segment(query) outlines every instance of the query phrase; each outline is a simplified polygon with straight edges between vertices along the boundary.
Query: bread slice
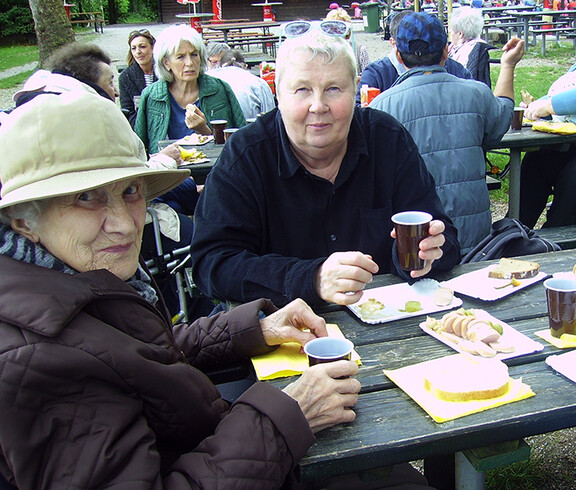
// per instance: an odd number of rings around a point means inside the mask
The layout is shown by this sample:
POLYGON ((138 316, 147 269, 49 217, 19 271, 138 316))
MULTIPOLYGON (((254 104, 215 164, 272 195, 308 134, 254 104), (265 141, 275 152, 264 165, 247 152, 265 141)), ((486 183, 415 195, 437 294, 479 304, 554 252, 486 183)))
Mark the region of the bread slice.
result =
POLYGON ((540 265, 535 262, 505 258, 501 258, 497 267, 489 271, 488 275, 492 278, 507 279, 525 279, 533 277, 539 273, 540 265))
POLYGON ((509 389, 509 380, 508 367, 498 359, 489 359, 471 360, 462 355, 446 357, 446 362, 440 364, 425 375, 424 388, 441 401, 460 402, 475 400, 484 400, 499 397, 507 393, 509 389))

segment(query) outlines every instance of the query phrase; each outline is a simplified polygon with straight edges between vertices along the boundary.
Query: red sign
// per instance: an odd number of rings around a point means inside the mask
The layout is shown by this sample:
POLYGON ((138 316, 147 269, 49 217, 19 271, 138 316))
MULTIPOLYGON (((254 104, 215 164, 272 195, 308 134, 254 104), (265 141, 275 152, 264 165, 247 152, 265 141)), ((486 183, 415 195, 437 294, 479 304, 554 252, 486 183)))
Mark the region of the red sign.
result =
POLYGON ((213 11, 213 15, 214 13, 213 20, 216 21, 222 21, 222 5, 221 0, 214 0, 212 1, 213 11))

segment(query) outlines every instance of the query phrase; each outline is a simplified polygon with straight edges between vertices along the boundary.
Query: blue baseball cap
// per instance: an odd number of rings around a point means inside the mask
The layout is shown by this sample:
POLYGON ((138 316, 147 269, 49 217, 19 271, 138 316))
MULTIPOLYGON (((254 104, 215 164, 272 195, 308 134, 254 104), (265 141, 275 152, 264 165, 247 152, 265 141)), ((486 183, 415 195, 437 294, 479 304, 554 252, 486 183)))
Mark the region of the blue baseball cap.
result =
POLYGON ((436 16, 421 12, 413 12, 402 19, 398 27, 398 32, 395 39, 396 45, 400 53, 422 55, 443 51, 447 43, 447 36, 446 31, 441 21, 436 16))

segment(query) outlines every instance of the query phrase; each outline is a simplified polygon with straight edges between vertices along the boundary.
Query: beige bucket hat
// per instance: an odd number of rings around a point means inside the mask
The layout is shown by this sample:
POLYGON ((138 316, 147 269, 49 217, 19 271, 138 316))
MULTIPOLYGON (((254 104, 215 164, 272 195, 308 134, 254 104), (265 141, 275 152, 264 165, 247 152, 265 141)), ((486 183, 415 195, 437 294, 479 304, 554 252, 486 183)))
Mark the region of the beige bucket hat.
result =
POLYGON ((189 175, 189 170, 152 169, 147 166, 147 156, 143 145, 120 110, 114 103, 96 95, 82 92, 71 92, 58 95, 42 94, 11 112, 0 127, 0 179, 2 183, 0 208, 24 202, 77 193, 96 188, 129 178, 144 177, 148 200, 163 194, 183 182, 189 175))

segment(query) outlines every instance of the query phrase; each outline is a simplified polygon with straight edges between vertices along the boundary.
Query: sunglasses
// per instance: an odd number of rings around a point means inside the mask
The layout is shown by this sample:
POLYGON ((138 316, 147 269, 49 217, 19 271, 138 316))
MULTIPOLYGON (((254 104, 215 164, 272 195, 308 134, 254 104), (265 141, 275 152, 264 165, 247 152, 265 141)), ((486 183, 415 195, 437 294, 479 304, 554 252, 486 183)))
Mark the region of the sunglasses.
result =
POLYGON ((140 30, 136 30, 131 32, 130 31, 129 38, 131 38, 139 36, 146 36, 153 37, 149 31, 150 30, 144 29, 140 30))
POLYGON ((286 37, 289 38, 301 36, 314 29, 320 30, 320 31, 329 36, 336 37, 344 37, 350 29, 350 25, 344 21, 336 20, 325 20, 323 21, 293 21, 283 25, 283 32, 286 37))

